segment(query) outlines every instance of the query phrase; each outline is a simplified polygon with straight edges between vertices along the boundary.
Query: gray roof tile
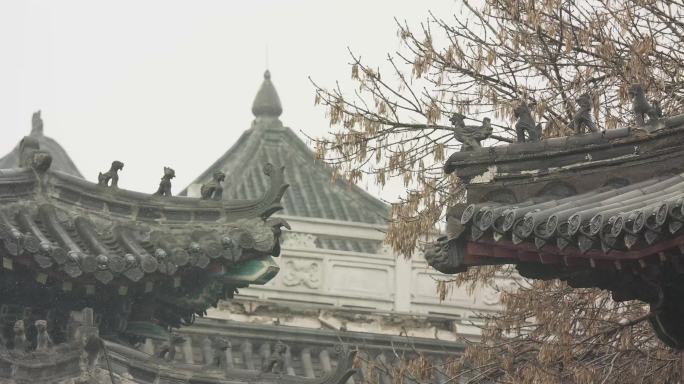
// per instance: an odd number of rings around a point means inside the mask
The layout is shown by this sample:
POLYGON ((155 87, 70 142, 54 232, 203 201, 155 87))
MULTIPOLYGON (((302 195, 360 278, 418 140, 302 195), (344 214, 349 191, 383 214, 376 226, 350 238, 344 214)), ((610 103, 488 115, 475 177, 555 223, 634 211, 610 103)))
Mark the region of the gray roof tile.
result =
MULTIPOLYGON (((388 206, 358 187, 349 185, 343 181, 332 182, 332 170, 323 163, 314 159, 314 154, 300 138, 288 127, 284 127, 277 117, 281 112, 280 101, 269 76, 265 79, 257 95, 253 109, 255 119, 250 129, 246 131, 230 149, 195 180, 192 184, 201 184, 210 181, 214 172, 220 170, 226 174, 223 195, 225 199, 245 199, 260 195, 267 186, 265 176, 261 170, 264 164, 271 163, 277 166, 285 166, 285 179, 291 186, 283 201, 285 215, 375 224, 384 224, 389 211, 388 206)), ((186 196, 187 189, 180 193, 186 196)))
MULTIPOLYGON (((629 185, 617 187, 607 187, 588 193, 557 199, 550 196, 547 201, 527 201, 515 204, 504 204, 489 202, 468 205, 460 219, 465 230, 460 233, 471 241, 478 241, 489 233, 496 239, 510 239, 515 244, 532 241, 538 248, 546 246, 562 250, 569 246, 575 248, 584 253, 592 249, 605 252, 611 249, 625 250, 650 246, 656 238, 670 238, 682 227, 671 223, 682 223, 684 201, 684 173, 666 178, 656 178, 629 185)), ((459 220, 457 216, 449 220, 459 220)))

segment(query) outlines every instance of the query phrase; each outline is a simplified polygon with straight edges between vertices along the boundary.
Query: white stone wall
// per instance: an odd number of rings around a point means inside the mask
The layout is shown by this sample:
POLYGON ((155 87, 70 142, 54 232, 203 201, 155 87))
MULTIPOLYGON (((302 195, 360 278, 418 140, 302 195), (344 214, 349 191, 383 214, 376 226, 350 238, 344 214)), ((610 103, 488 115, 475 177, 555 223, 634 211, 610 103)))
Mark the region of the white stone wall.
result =
MULTIPOLYGON (((470 322, 478 322, 476 313, 493 311, 497 309, 498 296, 493 289, 484 289, 469 295, 465 288, 452 290, 444 302, 440 302, 436 287, 438 280, 450 278, 428 266, 421 254, 415 254, 411 260, 395 254, 386 246, 381 247, 381 252, 373 254, 341 251, 316 248, 316 236, 332 236, 366 240, 383 240, 383 228, 369 225, 318 219, 286 217, 293 229, 284 235, 281 256, 275 260, 282 269, 275 278, 263 286, 252 286, 240 290, 239 298, 243 300, 251 298, 259 300, 287 302, 326 306, 333 308, 353 308, 406 315, 438 315, 455 318, 455 332, 470 335, 479 333, 478 329, 472 326, 470 322)), ((368 332, 374 327, 368 324, 368 332)), ((309 322, 302 319, 302 325, 309 322)))

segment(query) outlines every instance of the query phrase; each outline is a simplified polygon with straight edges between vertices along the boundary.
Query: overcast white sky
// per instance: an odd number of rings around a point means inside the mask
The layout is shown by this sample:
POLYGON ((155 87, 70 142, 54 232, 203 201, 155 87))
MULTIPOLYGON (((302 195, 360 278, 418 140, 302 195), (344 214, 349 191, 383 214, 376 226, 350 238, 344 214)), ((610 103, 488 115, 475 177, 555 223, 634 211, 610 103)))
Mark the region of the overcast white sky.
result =
POLYGON ((457 11, 454 0, 393 1, 389 0, 357 0, 327 1, 317 0, 173 1, 169 0, 57 1, 0 0, 0 157, 11 150, 30 129, 31 112, 42 109, 46 134, 62 144, 86 178, 93 180, 116 159, 126 163, 120 182, 121 188, 154 192, 166 164, 176 170, 174 192, 178 192, 232 145, 252 121, 251 104, 266 68, 266 52, 268 47, 268 65, 284 108, 281 120, 295 130, 319 137, 329 130, 323 109, 313 105, 314 95, 308 75, 321 84, 332 85, 339 79, 345 88, 350 89, 347 46, 374 63, 382 64, 386 53, 399 48, 393 16, 416 26, 427 17, 428 9, 444 17, 457 11))

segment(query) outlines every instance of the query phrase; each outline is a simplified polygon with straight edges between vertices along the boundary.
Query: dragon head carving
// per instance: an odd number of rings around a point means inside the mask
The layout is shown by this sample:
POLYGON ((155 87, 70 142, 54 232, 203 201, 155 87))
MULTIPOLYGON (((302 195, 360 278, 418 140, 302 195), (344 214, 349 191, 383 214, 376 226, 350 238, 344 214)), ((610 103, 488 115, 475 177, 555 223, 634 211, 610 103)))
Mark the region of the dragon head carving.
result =
POLYGON ((462 252, 456 252, 456 255, 449 255, 458 249, 449 249, 455 245, 445 236, 441 236, 436 241, 426 244, 424 248, 424 256, 429 265, 441 272, 447 274, 452 274, 466 271, 466 267, 456 260, 458 255, 462 252))

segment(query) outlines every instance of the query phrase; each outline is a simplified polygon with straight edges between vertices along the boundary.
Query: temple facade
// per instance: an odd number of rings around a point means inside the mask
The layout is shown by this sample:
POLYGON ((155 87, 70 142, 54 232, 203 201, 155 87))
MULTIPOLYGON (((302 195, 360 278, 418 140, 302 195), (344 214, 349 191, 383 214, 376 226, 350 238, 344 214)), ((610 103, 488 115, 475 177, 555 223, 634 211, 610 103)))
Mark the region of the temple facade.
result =
POLYGON ((340 342, 331 354, 335 359, 334 367, 312 378, 292 372, 287 346, 281 341, 269 344, 268 356, 256 355, 258 365, 237 366, 252 354, 233 355, 231 340, 222 332, 205 332, 195 344, 195 332, 186 330, 222 299, 232 298, 239 288, 266 283, 280 271, 274 260, 280 253, 281 233, 291 227, 284 219, 271 216, 282 208, 280 202, 288 186, 283 181, 283 168, 266 162, 261 168, 268 184, 261 195, 241 200, 219 199, 221 184, 207 182, 203 198, 172 197, 170 193, 174 170, 165 167, 157 192, 149 194, 119 189, 118 182, 124 163, 116 159, 109 170, 98 175, 96 184, 83 179, 59 144, 42 135, 42 118, 35 113, 32 133, 21 140, 16 150, 0 161, 6 168, 0 169, 0 381, 12 383, 281 383, 342 384, 357 371, 352 366, 356 351, 340 342))
POLYGON ((372 379, 387 383, 400 372, 401 363, 420 357, 434 363, 433 382, 448 383, 447 367, 441 363, 463 352, 463 338, 478 339, 478 312, 495 311, 498 298, 493 290, 471 296, 456 291, 440 303, 436 289, 437 272, 419 256, 409 260, 392 252, 383 242, 388 206, 358 187, 332 181, 331 169, 318 161, 303 141, 279 120, 283 108, 267 71, 253 104, 254 121, 237 142, 177 197, 169 196, 174 170, 165 167, 158 191, 152 195, 118 189, 118 179, 125 176, 122 161, 114 160, 110 169, 97 175, 97 182, 86 181, 58 142, 44 135, 40 113, 34 115, 32 131, 0 163, 0 249, 3 298, 0 309, 3 340, 0 344, 0 378, 17 382, 89 383, 114 381, 124 383, 359 383, 372 379), (44 346, 39 335, 50 335, 51 346, 44 346))
MULTIPOLYGON (((336 337, 360 347, 364 364, 394 367, 399 363, 392 356, 392 348, 399 348, 407 359, 421 353, 437 360, 460 353, 463 337, 477 340, 479 333, 478 313, 496 310, 498 297, 494 290, 468 295, 463 291, 455 291, 441 303, 435 286, 440 273, 430 267, 420 255, 409 259, 395 253, 383 242, 390 207, 360 188, 341 181, 332 181, 332 170, 314 158, 314 153, 292 130, 281 122, 282 105, 268 70, 253 102, 254 121, 234 145, 180 194, 200 197, 202 186, 220 172, 229 180, 223 191, 224 199, 242 199, 261 192, 266 183, 255 164, 263 160, 285 167, 284 179, 291 186, 282 201, 283 210, 275 215, 289 222, 293 229, 283 234, 282 251, 278 261, 281 272, 266 284, 243 289, 231 300, 222 302, 200 322, 204 326, 220 327, 239 339, 242 327, 249 326, 254 334, 279 334, 288 339, 309 341, 292 343, 293 360, 296 371, 312 377, 332 368, 328 354, 336 337), (412 346, 421 345, 417 352, 412 346)), ((252 340, 250 349, 259 350, 260 343, 269 342, 269 336, 252 340)), ((354 376, 358 383, 364 381, 364 369, 354 376)))

